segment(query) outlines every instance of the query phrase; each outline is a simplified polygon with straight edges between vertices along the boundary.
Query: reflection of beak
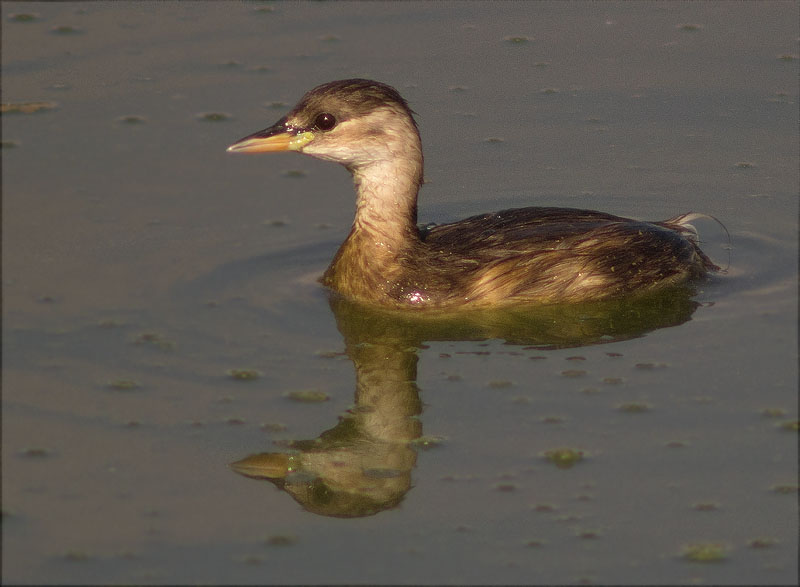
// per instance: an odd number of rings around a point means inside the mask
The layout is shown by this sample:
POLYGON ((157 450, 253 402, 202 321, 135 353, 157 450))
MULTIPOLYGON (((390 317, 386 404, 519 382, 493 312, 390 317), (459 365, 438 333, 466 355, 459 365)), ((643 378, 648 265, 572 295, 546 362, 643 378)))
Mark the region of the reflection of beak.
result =
POLYGON ((227 148, 227 152, 235 152, 254 153, 299 150, 314 138, 313 132, 294 128, 286 124, 285 120, 281 120, 271 127, 248 136, 241 139, 227 148))
POLYGON ((281 453, 263 453, 250 456, 242 460, 232 463, 230 466, 234 471, 245 476, 253 478, 282 479, 286 477, 291 471, 291 456, 281 453))

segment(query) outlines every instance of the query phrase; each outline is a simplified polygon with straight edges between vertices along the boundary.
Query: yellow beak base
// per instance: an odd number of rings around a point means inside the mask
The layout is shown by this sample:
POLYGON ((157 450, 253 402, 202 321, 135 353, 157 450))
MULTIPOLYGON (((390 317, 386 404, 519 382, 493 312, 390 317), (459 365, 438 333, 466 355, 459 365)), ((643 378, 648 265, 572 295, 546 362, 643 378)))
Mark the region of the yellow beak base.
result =
POLYGON ((227 148, 227 152, 255 153, 289 151, 299 150, 305 145, 313 139, 313 132, 309 131, 305 131, 297 133, 289 131, 278 132, 273 134, 263 131, 243 138, 227 148))

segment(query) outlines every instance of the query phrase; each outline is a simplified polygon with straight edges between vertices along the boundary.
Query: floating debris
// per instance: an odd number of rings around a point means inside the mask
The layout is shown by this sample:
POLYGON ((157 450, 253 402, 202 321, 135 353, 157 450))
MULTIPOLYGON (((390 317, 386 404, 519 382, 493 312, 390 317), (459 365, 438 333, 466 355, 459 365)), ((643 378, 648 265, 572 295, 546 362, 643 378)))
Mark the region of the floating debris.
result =
POLYGON ((139 345, 147 345, 152 346, 161 350, 174 350, 176 346, 176 342, 164 338, 161 334, 153 332, 145 332, 137 336, 134 340, 134 344, 139 345))
POLYGON ((800 491, 800 487, 796 484, 781 484, 775 485, 772 488, 773 491, 780 494, 791 494, 796 493, 800 491))
POLYGON ((606 384, 612 385, 616 385, 620 384, 624 382, 624 379, 620 377, 607 377, 602 379, 602 382, 606 384))
POLYGON ((768 548, 776 545, 780 542, 777 539, 768 537, 759 537, 752 540, 748 542, 748 547, 756 549, 768 548))
POLYGON ((783 409, 779 408, 763 408, 760 413, 765 417, 774 418, 785 416, 787 412, 783 409))
POLYGON ((688 446, 688 443, 684 441, 669 441, 664 445, 668 448, 684 448, 688 446))
POLYGON ((221 122, 231 120, 232 118, 231 114, 220 112, 209 112, 205 113, 200 113, 196 115, 197 119, 204 122, 221 122))
POLYGON ((5 114, 14 114, 18 113, 25 114, 31 114, 49 111, 56 109, 58 107, 58 103, 53 101, 33 101, 29 102, 9 103, 0 104, 0 113, 5 114))
POLYGON ((86 551, 74 550, 69 550, 63 555, 66 560, 70 562, 84 562, 88 561, 91 557, 86 551))
POLYGON ((112 389, 122 391, 129 391, 142 388, 141 382, 133 379, 123 378, 108 381, 107 386, 112 389))
POLYGON ((297 543, 297 539, 294 535, 283 535, 279 534, 267 537, 264 541, 265 544, 269 546, 291 546, 297 543))
POLYGON ((133 125, 142 124, 146 122, 146 118, 142 116, 136 115, 124 115, 126 116, 119 117, 116 121, 124 124, 133 125))
POLYGON ((298 391, 292 391, 285 394, 287 398, 293 401, 304 403, 320 403, 330 400, 329 396, 327 393, 317 390, 300 390, 298 391))
POLYGON ((260 429, 265 432, 282 432, 288 429, 287 425, 280 423, 274 422, 276 423, 263 423, 260 425, 260 429))
POLYGON ((512 381, 508 380, 493 380, 488 382, 488 387, 495 389, 502 389, 511 387, 514 385, 512 381))
POLYGON ((500 483, 494 486, 494 490, 501 492, 513 492, 517 490, 518 486, 513 483, 500 483))
POLYGON ((235 380, 240 381, 250 381, 255 380, 261 377, 262 373, 260 371, 253 369, 231 369, 226 372, 227 375, 235 380))
POLYGON ((520 45, 527 44, 535 39, 522 35, 517 35, 515 36, 508 36, 503 39, 505 43, 512 45, 520 45))
POLYGON ((19 453, 21 457, 28 458, 41 458, 48 457, 52 455, 52 451, 49 449, 37 447, 35 448, 30 448, 24 449, 19 453))
POLYGON ((644 362, 635 364, 635 368, 643 370, 652 370, 664 368, 668 366, 666 363, 658 362, 657 363, 651 362, 644 362))
POLYGON ((409 446, 416 449, 423 450, 427 450, 439 447, 445 442, 445 438, 436 436, 421 436, 409 442, 409 446))
POLYGON ((651 410, 652 406, 646 403, 631 402, 618 405, 616 410, 626 413, 643 413, 651 410))

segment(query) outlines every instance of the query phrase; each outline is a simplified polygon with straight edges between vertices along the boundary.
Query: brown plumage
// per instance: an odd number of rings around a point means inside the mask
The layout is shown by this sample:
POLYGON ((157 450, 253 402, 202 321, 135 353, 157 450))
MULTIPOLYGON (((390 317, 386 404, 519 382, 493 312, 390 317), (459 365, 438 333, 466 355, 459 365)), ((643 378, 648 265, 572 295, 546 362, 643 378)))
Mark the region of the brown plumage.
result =
POLYGON ((383 307, 444 309, 497 307, 512 304, 570 302, 604 299, 676 285, 718 269, 699 248, 689 213, 663 222, 644 222, 593 211, 564 208, 535 207, 506 210, 441 225, 417 227, 417 194, 422 181, 423 159, 420 138, 410 107, 394 88, 371 80, 355 79, 327 83, 308 92, 287 115, 270 128, 246 137, 229 147, 229 151, 260 152, 293 150, 342 164, 353 174, 357 195, 356 216, 350 233, 321 279, 325 285, 351 299, 383 307))

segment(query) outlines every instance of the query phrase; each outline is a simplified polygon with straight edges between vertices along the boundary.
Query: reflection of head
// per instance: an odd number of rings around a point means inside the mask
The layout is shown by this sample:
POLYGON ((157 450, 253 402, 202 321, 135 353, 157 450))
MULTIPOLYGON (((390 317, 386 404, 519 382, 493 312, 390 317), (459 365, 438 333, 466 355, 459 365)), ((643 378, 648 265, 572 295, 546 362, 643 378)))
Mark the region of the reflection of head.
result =
POLYGON ((267 480, 288 493, 305 509, 316 514, 337 517, 362 517, 372 515, 394 507, 400 503, 411 486, 411 469, 415 465, 416 454, 408 445, 380 442, 374 443, 361 440, 348 447, 340 447, 289 454, 281 453, 264 453, 250 456, 231 465, 235 471, 248 477, 267 480))
POLYGON ((321 433, 316 439, 289 443, 291 453, 264 453, 250 456, 231 465, 236 472, 248 477, 269 481, 293 497, 303 508, 315 514, 345 518, 369 516, 397 506, 411 487, 411 471, 416 462, 416 453, 409 444, 421 436, 422 428, 418 416, 422 408, 416 383, 417 350, 424 341, 504 339, 511 344, 533 345, 539 348, 564 348, 634 338, 655 329, 679 324, 690 319, 698 304, 691 299, 692 291, 687 288, 676 288, 641 297, 582 304, 542 306, 426 317, 367 309, 332 294, 330 302, 356 373, 355 407, 342 417, 336 427, 321 433))

